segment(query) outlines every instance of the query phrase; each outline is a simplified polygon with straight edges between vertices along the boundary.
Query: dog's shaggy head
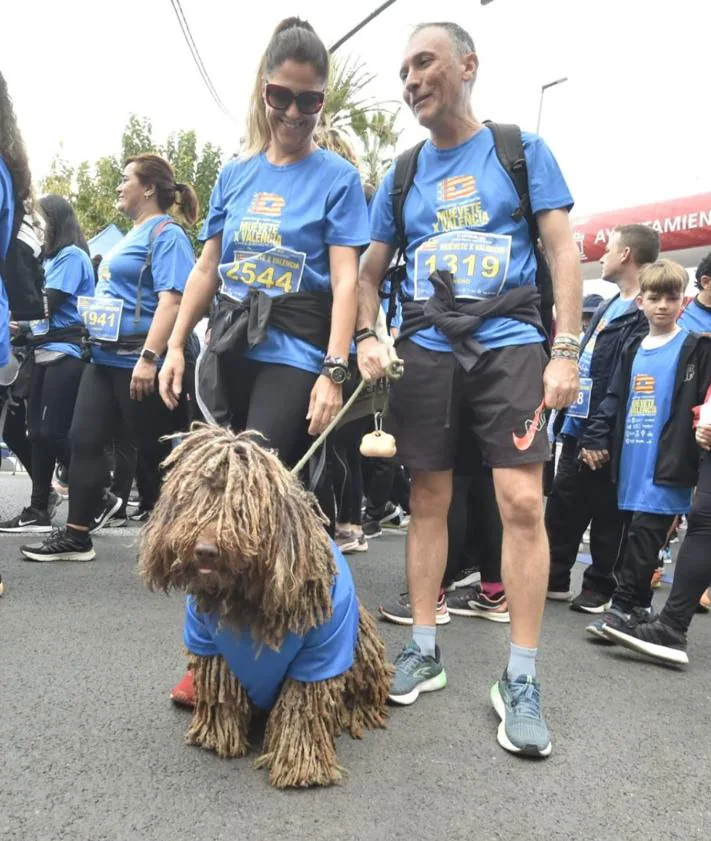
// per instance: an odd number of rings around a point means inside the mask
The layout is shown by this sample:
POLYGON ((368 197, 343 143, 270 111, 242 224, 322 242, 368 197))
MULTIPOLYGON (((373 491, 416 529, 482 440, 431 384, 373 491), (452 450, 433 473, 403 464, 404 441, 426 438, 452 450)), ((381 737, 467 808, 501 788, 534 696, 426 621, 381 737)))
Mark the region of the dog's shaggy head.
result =
POLYGON ((237 627, 249 627, 255 639, 277 649, 288 631, 302 634, 329 618, 332 609, 330 591, 336 569, 329 541, 315 499, 281 463, 276 455, 257 444, 254 433, 235 434, 220 427, 196 424, 165 462, 167 473, 158 503, 141 537, 139 572, 150 589, 181 589, 195 596, 200 611, 219 615, 224 623, 237 627))

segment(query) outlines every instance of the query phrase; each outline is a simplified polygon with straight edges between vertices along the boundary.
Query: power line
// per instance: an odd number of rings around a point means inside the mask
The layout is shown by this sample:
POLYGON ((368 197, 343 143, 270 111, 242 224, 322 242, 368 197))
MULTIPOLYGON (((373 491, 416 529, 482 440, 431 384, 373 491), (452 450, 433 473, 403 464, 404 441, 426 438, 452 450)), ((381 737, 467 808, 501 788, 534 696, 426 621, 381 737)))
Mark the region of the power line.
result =
POLYGON ((374 19, 381 13, 393 4, 397 0, 388 0, 385 2, 336 42, 329 48, 330 54, 334 52, 348 40, 374 19))
POLYGON ((208 90, 215 102, 225 115, 234 121, 234 118, 220 98, 214 85, 211 80, 202 60, 192 34, 188 23, 181 5, 180 0, 170 0, 172 6, 184 37, 197 68, 208 90))

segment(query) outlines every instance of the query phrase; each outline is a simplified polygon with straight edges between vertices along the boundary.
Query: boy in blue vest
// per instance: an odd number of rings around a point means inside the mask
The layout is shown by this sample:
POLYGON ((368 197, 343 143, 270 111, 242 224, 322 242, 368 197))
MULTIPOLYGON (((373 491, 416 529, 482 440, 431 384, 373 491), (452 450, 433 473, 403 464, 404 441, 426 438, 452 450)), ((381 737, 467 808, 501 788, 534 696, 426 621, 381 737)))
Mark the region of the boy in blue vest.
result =
POLYGON ((640 275, 640 293, 637 300, 649 323, 649 334, 632 340, 623 352, 606 397, 584 433, 580 458, 594 471, 610 459, 612 474, 616 478, 618 506, 626 521, 617 568, 617 585, 609 610, 585 629, 591 634, 610 641, 606 628, 620 629, 649 619, 651 612, 651 581, 659 553, 676 515, 689 511, 692 491, 697 482, 699 455, 691 422, 692 408, 702 402, 711 377, 711 341, 677 325, 688 278, 685 269, 670 260, 661 260, 646 267, 640 275))

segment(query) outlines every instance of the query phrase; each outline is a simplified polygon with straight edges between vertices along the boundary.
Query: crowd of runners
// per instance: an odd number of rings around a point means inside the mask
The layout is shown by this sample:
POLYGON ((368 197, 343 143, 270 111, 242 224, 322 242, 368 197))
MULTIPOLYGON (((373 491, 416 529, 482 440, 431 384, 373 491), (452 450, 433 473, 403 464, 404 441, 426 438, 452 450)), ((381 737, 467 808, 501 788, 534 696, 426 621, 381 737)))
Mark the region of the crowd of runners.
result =
MULTIPOLYGON (((199 208, 193 187, 177 182, 169 162, 146 153, 125 161, 116 207, 132 222, 128 234, 94 263, 72 205, 60 196, 34 198, 29 165, 4 79, 0 76, 0 346, 3 440, 32 477, 31 498, 0 531, 39 536, 19 549, 27 561, 92 561, 97 553, 92 536, 101 529, 146 522, 160 495, 162 462, 173 445, 166 437, 198 420, 257 431, 288 467, 296 465, 314 440, 332 423, 359 381, 385 379, 395 353, 404 363, 404 376, 390 383, 384 417, 365 412, 338 427, 301 475, 318 500, 340 552, 357 556, 388 527, 406 530, 406 594, 384 594, 381 618, 413 629, 397 658, 389 698, 402 706, 446 685, 445 661, 435 631, 454 614, 510 624, 510 657, 490 694, 501 720, 498 742, 510 752, 548 756, 552 742, 542 711, 536 660, 546 599, 569 602, 571 610, 588 615, 591 640, 625 645, 663 662, 687 663, 687 631, 695 611, 709 611, 711 503, 711 417, 705 406, 711 379, 711 254, 696 270, 697 297, 686 299, 687 270, 659 256, 658 234, 640 223, 615 229, 602 262, 602 276, 620 289, 610 300, 583 301, 579 256, 568 219, 574 201, 555 158, 542 138, 511 125, 480 123, 471 108, 479 60, 471 36, 454 22, 418 25, 405 45, 400 71, 404 100, 429 137, 396 160, 375 192, 362 184, 356 154, 345 137, 318 125, 329 72, 329 53, 308 22, 290 17, 276 27, 255 80, 244 149, 220 171, 208 208, 199 208), (651 603, 669 544, 681 539, 671 593, 660 614, 651 603), (374 425, 396 439, 397 456, 362 456, 359 444, 374 425), (587 534, 591 558, 580 593, 571 592, 571 571, 587 534), (25 316, 17 301, 33 297, 32 261, 42 268, 41 310, 25 316), (180 223, 202 221, 199 256, 180 223), (54 529, 54 512, 68 496, 66 526, 54 529), (207 320, 204 341, 194 331, 207 320)), ((173 691, 174 701, 193 703, 190 674, 173 691)))

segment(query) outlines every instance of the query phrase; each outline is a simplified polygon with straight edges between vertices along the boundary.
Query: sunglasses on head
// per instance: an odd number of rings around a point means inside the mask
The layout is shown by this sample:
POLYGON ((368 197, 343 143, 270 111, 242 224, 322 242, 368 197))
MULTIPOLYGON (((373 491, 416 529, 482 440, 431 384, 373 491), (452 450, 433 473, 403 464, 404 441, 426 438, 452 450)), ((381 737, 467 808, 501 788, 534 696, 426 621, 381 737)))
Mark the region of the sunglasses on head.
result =
POLYGON ((294 101, 300 113, 307 115, 313 115, 319 112, 323 106, 325 95, 324 91, 306 91, 296 94, 288 88, 279 85, 268 83, 265 90, 266 103, 274 110, 287 111, 294 101))

